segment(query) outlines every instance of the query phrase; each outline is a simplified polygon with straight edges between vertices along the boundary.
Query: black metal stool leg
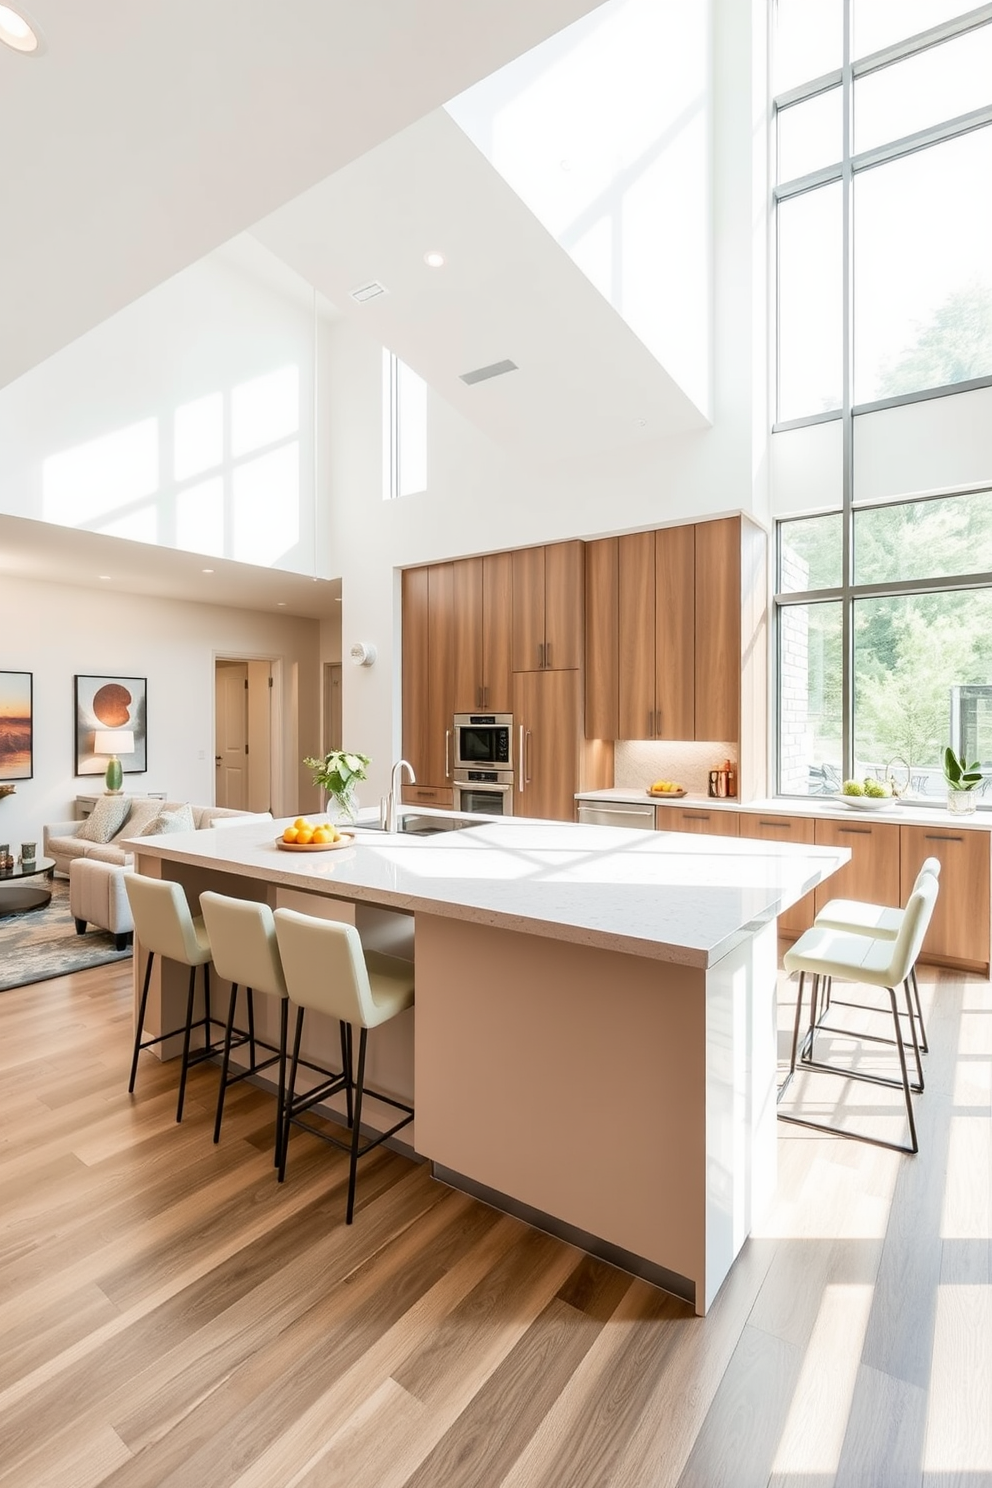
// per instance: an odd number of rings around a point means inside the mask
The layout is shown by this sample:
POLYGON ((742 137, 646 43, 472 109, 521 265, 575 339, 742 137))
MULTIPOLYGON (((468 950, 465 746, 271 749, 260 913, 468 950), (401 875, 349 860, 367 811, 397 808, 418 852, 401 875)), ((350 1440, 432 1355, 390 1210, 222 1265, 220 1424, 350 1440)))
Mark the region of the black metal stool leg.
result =
POLYGON ((924 1078, 921 1057, 921 1051, 911 995, 909 977, 903 982, 903 988, 912 1040, 918 1083, 917 1091, 922 1092, 924 1088, 924 1078))
POLYGON ((345 1086, 347 1113, 347 1124, 350 1129, 353 1125, 354 1120, 353 1097, 353 1072, 351 1026, 342 1020, 339 1024, 342 1062, 342 1070, 345 1086))
POLYGON ((291 1067, 286 1100, 278 1179, 279 1183, 284 1181, 288 1152, 288 1144, 290 1132, 290 1118, 292 1114, 296 1080, 299 1063, 299 1057, 304 1015, 304 1007, 298 1007, 291 1067))
POLYGON ((288 998, 284 996, 280 998, 280 1029, 276 1126, 274 1150, 274 1165, 282 1171, 282 1157, 286 1108, 286 1063, 288 1036, 288 998))
POLYGON ((250 1061, 250 1067, 253 1072, 257 1065, 253 997, 253 990, 250 986, 246 988, 248 1032, 250 1061))
POLYGON ((346 1224, 352 1224, 353 1218, 357 1171, 358 1152, 360 1139, 360 1125, 364 1086, 364 1080, 367 1038, 367 1029, 363 1026, 360 1031, 358 1069, 355 1096, 355 1107, 350 1158, 349 1183, 346 1219, 346 1224))
POLYGON ((915 965, 910 972, 910 978, 920 1032, 920 1048, 923 1053, 929 1052, 929 1048, 922 1009, 915 965))
POLYGON ((799 1034, 801 1019, 806 971, 800 971, 799 978, 793 1036, 790 1065, 790 1077, 795 1074, 797 1062, 799 1042, 799 1034))
POLYGON ((128 1089, 128 1094, 133 1093, 142 1038, 154 953, 150 951, 148 955, 140 999, 128 1089))
POLYGON ((229 1069, 232 1037, 235 1020, 238 987, 237 983, 232 983, 229 1004, 229 1011, 225 1031, 218 1097, 213 1140, 215 1144, 219 1143, 221 1131, 229 1069))
POLYGON ((911 1152, 918 1152, 918 1142, 903 1039, 900 1022, 900 1017, 895 990, 889 987, 889 992, 893 1017, 907 1113, 911 1139, 911 1152))
POLYGON ((190 1043, 194 1009, 195 987, 195 966, 190 966, 189 982, 180 1079, 177 1106, 176 1122, 181 1122, 183 1113, 186 1084, 189 1064, 190 1043))

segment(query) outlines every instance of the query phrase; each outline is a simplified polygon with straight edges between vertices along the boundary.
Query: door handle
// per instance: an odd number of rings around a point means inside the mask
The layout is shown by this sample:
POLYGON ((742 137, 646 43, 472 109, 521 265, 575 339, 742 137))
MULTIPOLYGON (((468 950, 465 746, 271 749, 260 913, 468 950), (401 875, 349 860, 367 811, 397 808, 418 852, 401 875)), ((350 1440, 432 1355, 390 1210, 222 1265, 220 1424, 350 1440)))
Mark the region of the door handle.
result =
POLYGON ((215 764, 219 766, 222 761, 222 755, 215 755, 215 764))
MULTIPOLYGON (((532 741, 532 733, 529 729, 526 732, 526 741, 532 741)), ((532 777, 529 772, 526 775, 526 779, 527 783, 531 783, 532 777)))
POLYGON ((518 791, 523 794, 525 787, 525 777, 524 754, 525 732, 524 726, 520 725, 519 729, 518 750, 519 754, 518 771, 518 791))
POLYGON ((445 735, 445 778, 449 779, 451 775, 450 764, 450 750, 451 730, 446 730, 445 735))

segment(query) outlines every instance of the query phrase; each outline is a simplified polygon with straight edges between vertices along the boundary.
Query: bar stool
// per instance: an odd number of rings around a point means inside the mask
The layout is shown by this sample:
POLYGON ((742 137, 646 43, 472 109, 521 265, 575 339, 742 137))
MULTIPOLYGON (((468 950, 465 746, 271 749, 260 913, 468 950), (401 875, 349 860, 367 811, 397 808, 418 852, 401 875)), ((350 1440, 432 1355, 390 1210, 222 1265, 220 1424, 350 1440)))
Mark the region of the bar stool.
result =
POLYGON ((352 925, 320 919, 287 909, 277 909, 274 916, 277 936, 289 997, 297 1008, 292 1064, 286 1101, 279 1180, 284 1180, 290 1127, 297 1124, 350 1154, 346 1224, 352 1224, 358 1159, 410 1123, 414 1108, 384 1094, 364 1088, 368 1030, 384 1023, 414 1004, 413 963, 363 949, 358 932, 352 925), (297 1098, 295 1089, 304 1016, 308 1008, 339 1020, 341 1026, 343 1073, 297 1098), (347 1144, 300 1119, 314 1104, 342 1090, 346 1093, 351 1141, 347 1144), (404 1117, 387 1131, 360 1146, 360 1130, 363 1099, 365 1093, 404 1112, 404 1117), (352 1072, 352 1027, 360 1028, 357 1079, 352 1072))
POLYGON ((287 991, 279 953, 272 910, 265 904, 206 891, 200 895, 200 904, 212 951, 213 966, 218 974, 232 983, 224 1036, 220 1083, 213 1139, 216 1144, 220 1138, 227 1088, 278 1063, 278 1083, 274 1165, 280 1166, 285 1085, 288 1014, 287 991), (254 992, 280 999, 280 1033, 278 1047, 256 1038, 254 1016, 254 992), (231 1050, 249 1045, 249 1066, 232 1076, 229 1071, 231 1050), (238 988, 244 987, 248 1027, 247 1032, 235 1027, 238 988), (259 1046, 271 1056, 259 1061, 256 1055, 259 1046))
MULTIPOLYGON (((901 1151, 918 1152, 918 1142, 912 1103, 912 1089, 922 1090, 922 1073, 908 982, 909 975, 919 953, 935 905, 938 889, 936 877, 928 873, 909 896, 896 939, 889 940, 814 926, 786 952, 783 959, 786 971, 800 973, 789 1073, 779 1091, 780 1101, 795 1074, 798 1062, 807 1068, 903 1090, 910 1133, 910 1146, 846 1131, 840 1134, 901 1151), (887 989, 901 1074, 900 1080, 815 1061, 812 1046, 820 1026, 817 1022, 817 1001, 821 979, 837 977, 887 989), (896 990, 902 985, 910 1018, 919 1084, 910 1085, 896 990), (799 1058, 799 1040, 806 974, 812 977, 810 1025, 807 1039, 809 1054, 799 1058)), ((837 1130, 829 1125, 779 1111, 779 1120, 827 1131, 837 1130)), ((847 1033, 848 1037, 861 1038, 859 1034, 847 1033)))
MULTIPOLYGON (((813 926, 894 941, 903 922, 904 910, 872 903, 838 898, 828 902, 815 917, 813 926)), ((910 973, 909 983, 915 1006, 915 1014, 919 1027, 919 1047, 924 1054, 929 1051, 916 973, 915 964, 910 973)), ((929 874, 938 880, 941 866, 939 859, 933 856, 926 858, 913 885, 913 890, 919 887, 924 876, 929 874)), ((824 996, 824 1014, 832 1001, 832 989, 828 978, 824 996)), ((842 1003, 847 1006, 864 1006, 860 1004, 842 1003)), ((880 1039, 875 1041, 891 1043, 889 1039, 880 1039)))
POLYGON ((218 1052, 210 1038, 211 1019, 209 971, 211 947, 202 919, 191 914, 183 889, 174 881, 154 879, 128 871, 124 879, 137 939, 148 955, 139 1006, 128 1091, 133 1094, 140 1051, 183 1033, 183 1048, 176 1121, 182 1121, 187 1075, 190 1067, 212 1057, 218 1052), (183 1026, 146 1040, 142 1039, 151 973, 155 955, 189 967, 189 976, 186 1018, 183 1026), (203 966, 204 1017, 193 1020, 196 969, 203 966), (204 1028, 204 1048, 189 1053, 192 1029, 204 1028))

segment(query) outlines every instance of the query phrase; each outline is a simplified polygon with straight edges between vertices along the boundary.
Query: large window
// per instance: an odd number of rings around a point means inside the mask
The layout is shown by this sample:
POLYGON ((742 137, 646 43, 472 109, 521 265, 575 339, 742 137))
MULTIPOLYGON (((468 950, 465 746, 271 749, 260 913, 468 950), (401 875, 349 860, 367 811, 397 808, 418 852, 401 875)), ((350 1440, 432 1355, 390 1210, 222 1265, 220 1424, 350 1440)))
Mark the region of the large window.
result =
POLYGON ((383 397, 384 419, 383 440, 384 470, 383 490, 386 500, 424 492, 427 488, 427 386, 423 379, 391 352, 383 350, 383 397))
POLYGON ((879 410, 992 385, 992 3, 973 8, 954 0, 776 0, 775 77, 777 320, 777 430, 833 420, 841 422, 841 466, 835 511, 779 523, 777 596, 778 790, 799 796, 833 791, 844 778, 893 775, 921 797, 943 798, 942 755, 948 741, 992 767, 992 491, 985 488, 859 504, 855 494, 856 420, 884 417, 879 410))

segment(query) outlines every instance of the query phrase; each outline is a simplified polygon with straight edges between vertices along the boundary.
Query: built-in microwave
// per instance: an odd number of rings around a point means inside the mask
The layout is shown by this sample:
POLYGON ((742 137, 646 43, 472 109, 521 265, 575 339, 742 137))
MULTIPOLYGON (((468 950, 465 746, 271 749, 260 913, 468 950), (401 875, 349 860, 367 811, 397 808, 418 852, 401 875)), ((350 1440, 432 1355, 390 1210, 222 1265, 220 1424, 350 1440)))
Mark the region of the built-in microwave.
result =
POLYGON ((508 714, 477 713, 454 715, 454 771, 460 771, 486 768, 512 772, 514 767, 512 754, 513 716, 508 714))
POLYGON ((456 770, 453 777, 453 809, 464 814, 479 814, 497 816, 509 816, 513 814, 514 783, 513 772, 500 769, 475 768, 456 770))

